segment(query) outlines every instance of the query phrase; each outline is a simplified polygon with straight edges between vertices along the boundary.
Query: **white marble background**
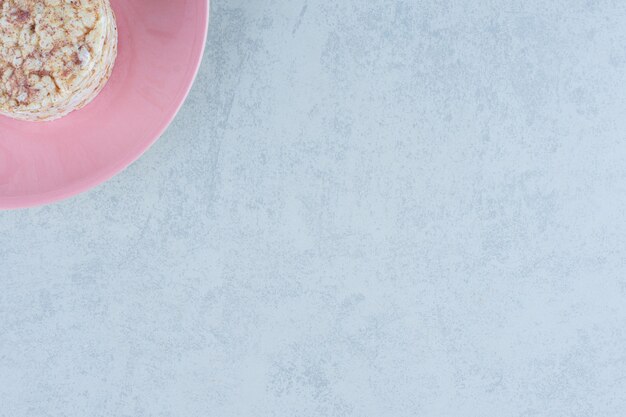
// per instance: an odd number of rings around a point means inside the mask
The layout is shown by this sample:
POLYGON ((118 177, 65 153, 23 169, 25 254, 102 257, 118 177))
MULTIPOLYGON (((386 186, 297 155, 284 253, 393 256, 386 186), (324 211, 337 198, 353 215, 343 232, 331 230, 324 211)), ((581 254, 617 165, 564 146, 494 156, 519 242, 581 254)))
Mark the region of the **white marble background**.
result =
POLYGON ((0 417, 278 416, 439 417, 623 416, 626 405, 626 2, 603 0, 508 1, 430 0, 214 0, 205 59, 197 83, 179 116, 159 142, 125 172, 88 193, 48 207, 0 213, 0 417))

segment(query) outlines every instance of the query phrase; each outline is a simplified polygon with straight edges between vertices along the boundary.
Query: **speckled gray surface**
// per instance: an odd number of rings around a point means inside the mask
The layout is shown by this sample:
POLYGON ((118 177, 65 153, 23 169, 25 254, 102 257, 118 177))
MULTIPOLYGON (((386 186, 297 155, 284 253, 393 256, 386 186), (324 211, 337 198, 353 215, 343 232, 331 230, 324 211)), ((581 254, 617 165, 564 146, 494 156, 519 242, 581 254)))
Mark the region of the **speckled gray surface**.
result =
POLYGON ((140 160, 110 182, 76 198, 42 208, 0 213, 0 415, 13 417, 276 416, 455 416, 622 416, 626 407, 626 162, 626 3, 622 1, 504 1, 214 0, 205 61, 189 100, 163 138, 140 160))

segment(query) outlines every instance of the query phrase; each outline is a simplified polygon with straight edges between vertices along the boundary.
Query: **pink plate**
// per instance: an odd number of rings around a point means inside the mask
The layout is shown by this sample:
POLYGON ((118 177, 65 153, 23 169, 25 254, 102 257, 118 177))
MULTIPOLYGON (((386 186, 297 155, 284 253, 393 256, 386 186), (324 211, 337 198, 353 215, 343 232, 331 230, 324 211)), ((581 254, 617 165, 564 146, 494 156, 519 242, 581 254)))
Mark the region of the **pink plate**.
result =
POLYGON ((0 208, 16 208, 45 204, 77 194, 105 181, 128 166, 153 144, 173 119, 189 91, 199 67, 206 39, 209 13, 208 0, 111 0, 117 19, 119 34, 119 53, 112 76, 102 93, 88 106, 57 121, 40 123, 18 121, 0 116, 0 208))

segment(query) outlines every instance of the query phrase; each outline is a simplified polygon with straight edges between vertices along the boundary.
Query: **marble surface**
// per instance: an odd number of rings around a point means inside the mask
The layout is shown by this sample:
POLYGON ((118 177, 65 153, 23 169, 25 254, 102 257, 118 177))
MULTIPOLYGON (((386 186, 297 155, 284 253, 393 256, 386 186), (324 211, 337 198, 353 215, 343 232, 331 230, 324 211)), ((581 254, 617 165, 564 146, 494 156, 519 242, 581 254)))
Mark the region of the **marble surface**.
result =
POLYGON ((177 119, 157 144, 125 172, 88 193, 48 207, 0 213, 0 417, 171 416, 321 416, 477 416, 622 416, 626 407, 626 215, 626 2, 603 0, 508 1, 314 0, 214 0, 206 55, 197 83, 177 119))

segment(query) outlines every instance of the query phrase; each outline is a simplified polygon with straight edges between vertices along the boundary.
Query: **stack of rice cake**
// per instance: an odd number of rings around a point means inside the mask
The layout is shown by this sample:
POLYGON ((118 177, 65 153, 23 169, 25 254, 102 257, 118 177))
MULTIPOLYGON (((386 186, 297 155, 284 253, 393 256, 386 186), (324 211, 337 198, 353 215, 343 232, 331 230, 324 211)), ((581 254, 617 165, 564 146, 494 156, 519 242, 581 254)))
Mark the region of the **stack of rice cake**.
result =
POLYGON ((117 54, 117 30, 114 15, 108 0, 0 0, 0 114, 19 119, 33 121, 54 120, 84 106, 96 97, 108 80, 117 54))

